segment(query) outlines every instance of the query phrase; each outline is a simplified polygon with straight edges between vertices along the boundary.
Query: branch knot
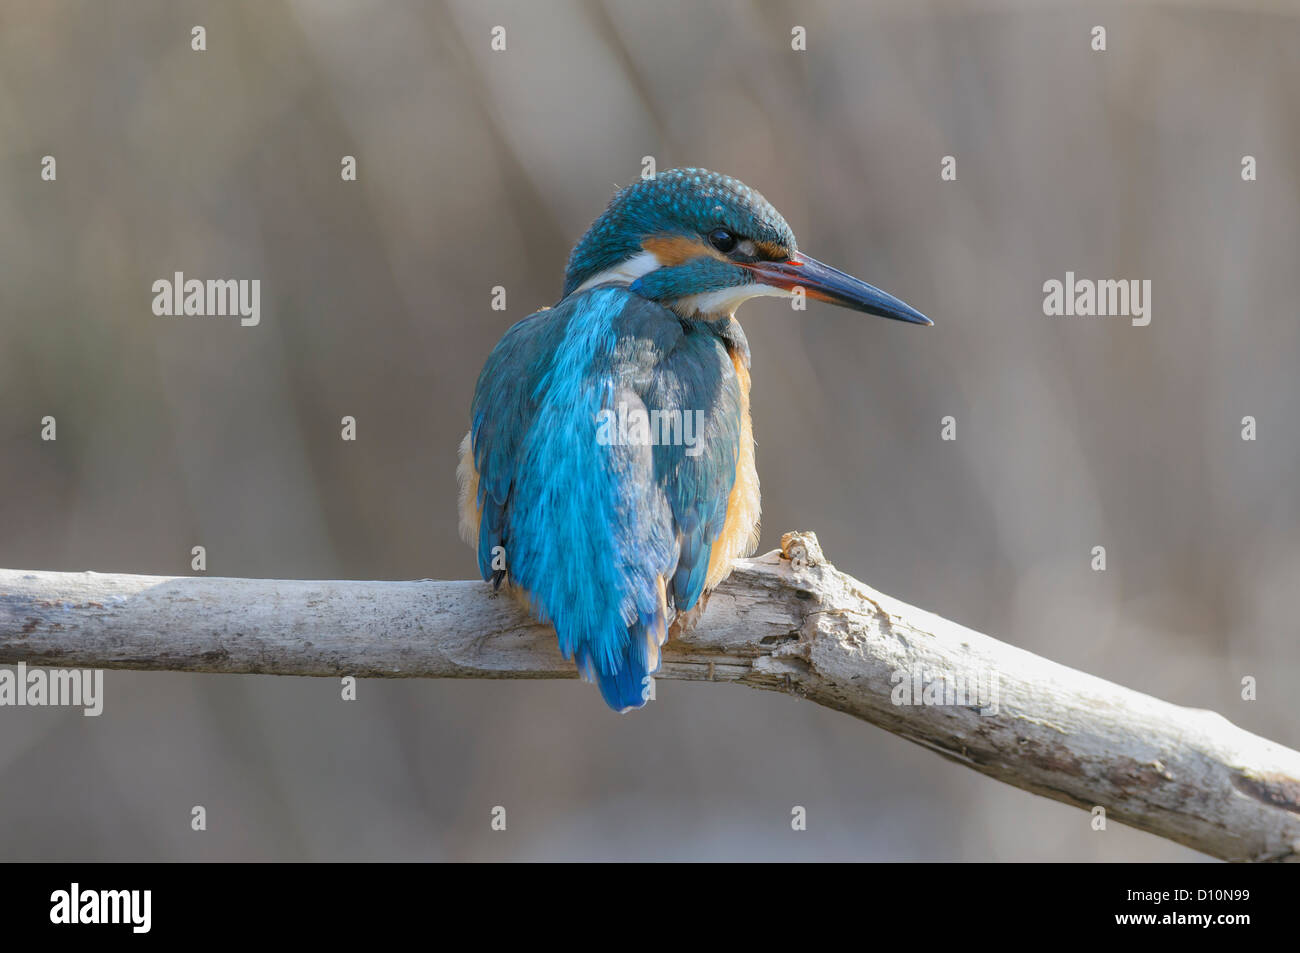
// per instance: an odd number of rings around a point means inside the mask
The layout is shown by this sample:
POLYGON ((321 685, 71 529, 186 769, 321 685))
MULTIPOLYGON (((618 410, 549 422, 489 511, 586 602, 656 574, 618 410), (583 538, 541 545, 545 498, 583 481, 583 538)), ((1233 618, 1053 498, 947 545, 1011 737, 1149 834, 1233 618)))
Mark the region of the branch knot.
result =
POLYGON ((826 562, 816 534, 810 531, 796 531, 783 534, 781 544, 781 557, 790 561, 793 569, 798 571, 808 567, 820 565, 826 562))

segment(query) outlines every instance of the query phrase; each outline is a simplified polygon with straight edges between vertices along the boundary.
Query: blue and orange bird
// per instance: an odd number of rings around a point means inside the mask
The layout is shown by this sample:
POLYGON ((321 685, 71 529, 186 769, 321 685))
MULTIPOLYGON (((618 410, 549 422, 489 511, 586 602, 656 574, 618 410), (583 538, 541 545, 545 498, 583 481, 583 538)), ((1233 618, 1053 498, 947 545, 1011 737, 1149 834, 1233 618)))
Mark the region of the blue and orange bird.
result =
POLYGON ((461 535, 476 549, 482 578, 514 587, 541 621, 553 623, 561 651, 616 711, 643 706, 674 614, 690 610, 728 575, 735 559, 753 554, 758 542, 760 501, 749 407, 750 352, 734 313, 750 297, 804 295, 865 313, 923 325, 933 322, 891 295, 802 254, 786 221, 761 195, 734 178, 698 169, 678 169, 621 189, 571 252, 560 302, 514 324, 492 351, 478 379, 458 468, 461 535))

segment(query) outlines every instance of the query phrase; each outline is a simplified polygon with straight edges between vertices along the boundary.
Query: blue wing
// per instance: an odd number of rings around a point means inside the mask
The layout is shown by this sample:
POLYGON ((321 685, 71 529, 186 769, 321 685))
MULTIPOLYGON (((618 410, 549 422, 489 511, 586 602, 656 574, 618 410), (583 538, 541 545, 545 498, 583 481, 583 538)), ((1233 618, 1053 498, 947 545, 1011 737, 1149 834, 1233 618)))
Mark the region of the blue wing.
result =
POLYGON ((602 287, 564 299, 556 308, 532 315, 510 329, 489 357, 475 390, 469 448, 477 475, 478 559, 483 579, 494 577, 494 556, 503 552, 509 579, 527 593, 536 614, 556 627, 560 649, 588 679, 597 682, 609 706, 622 711, 643 704, 648 675, 656 670, 673 609, 691 609, 703 591, 713 544, 722 530, 739 455, 743 395, 726 343, 706 325, 685 325, 668 310, 617 287, 602 287), (640 411, 670 422, 646 443, 617 426, 640 411))

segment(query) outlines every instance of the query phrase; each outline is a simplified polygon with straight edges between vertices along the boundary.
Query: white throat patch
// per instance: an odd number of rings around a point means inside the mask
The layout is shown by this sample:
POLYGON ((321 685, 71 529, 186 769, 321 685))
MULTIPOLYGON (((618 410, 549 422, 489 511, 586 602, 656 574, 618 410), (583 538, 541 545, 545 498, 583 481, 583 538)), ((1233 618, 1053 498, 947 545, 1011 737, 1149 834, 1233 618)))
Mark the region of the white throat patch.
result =
POLYGON ((794 296, 793 292, 777 287, 760 283, 748 283, 739 286, 686 296, 673 302, 672 305, 679 313, 688 314, 695 312, 712 315, 733 314, 742 303, 754 297, 767 296, 790 298, 794 296))
POLYGON ((585 281, 571 293, 576 294, 602 284, 614 284, 629 285, 641 277, 659 268, 661 263, 651 251, 642 251, 615 266, 598 273, 585 281))

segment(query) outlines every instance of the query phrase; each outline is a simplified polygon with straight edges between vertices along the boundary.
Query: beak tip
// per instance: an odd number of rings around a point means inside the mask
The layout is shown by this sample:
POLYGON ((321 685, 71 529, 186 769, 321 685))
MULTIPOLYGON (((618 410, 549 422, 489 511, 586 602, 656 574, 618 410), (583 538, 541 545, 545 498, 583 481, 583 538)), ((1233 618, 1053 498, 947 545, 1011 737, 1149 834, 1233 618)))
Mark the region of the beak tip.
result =
POLYGON ((889 317, 919 326, 933 327, 935 323, 929 317, 899 300, 897 308, 882 316, 889 317))

